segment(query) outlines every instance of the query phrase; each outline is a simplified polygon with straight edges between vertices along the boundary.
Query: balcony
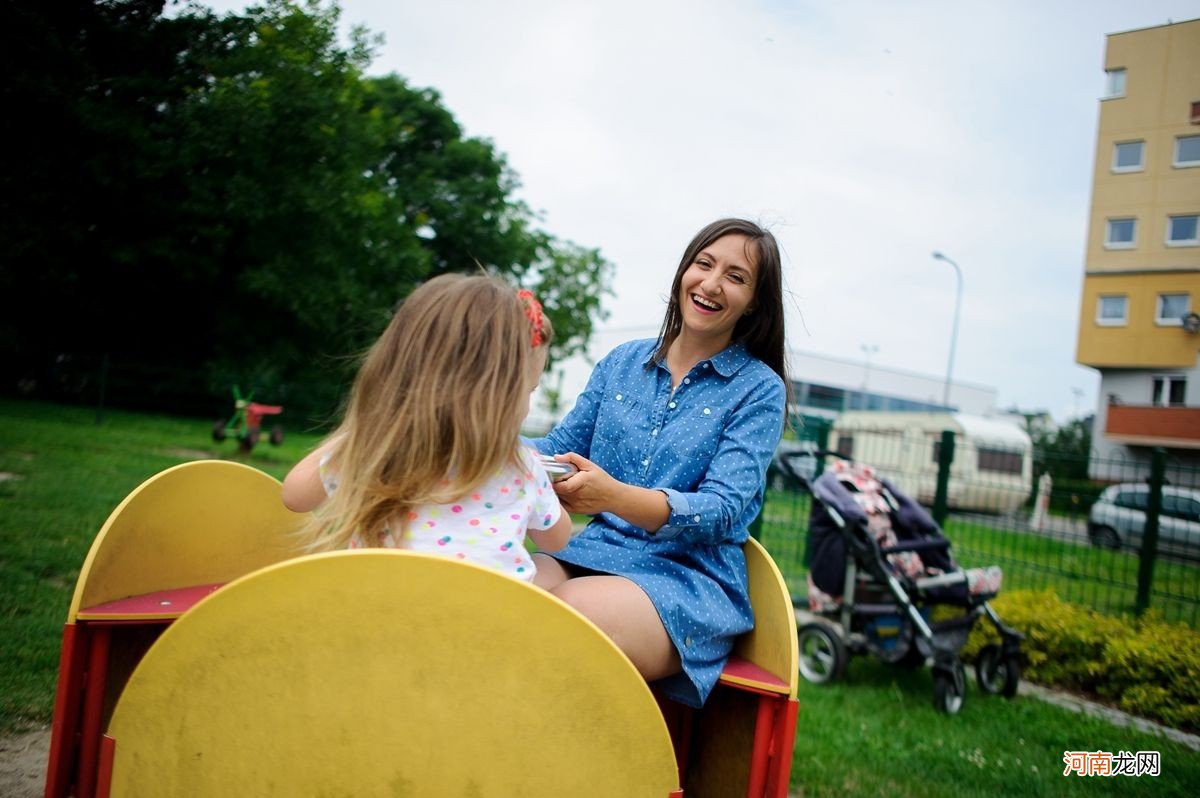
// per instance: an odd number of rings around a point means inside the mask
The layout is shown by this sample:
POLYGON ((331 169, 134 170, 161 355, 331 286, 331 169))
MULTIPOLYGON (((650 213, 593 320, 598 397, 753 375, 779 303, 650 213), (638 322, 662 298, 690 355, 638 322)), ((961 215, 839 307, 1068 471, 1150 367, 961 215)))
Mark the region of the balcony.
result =
POLYGON ((1130 445, 1151 446, 1162 446, 1178 448, 1200 448, 1200 407, 1177 407, 1135 406, 1110 404, 1107 408, 1105 432, 1110 439, 1130 445))

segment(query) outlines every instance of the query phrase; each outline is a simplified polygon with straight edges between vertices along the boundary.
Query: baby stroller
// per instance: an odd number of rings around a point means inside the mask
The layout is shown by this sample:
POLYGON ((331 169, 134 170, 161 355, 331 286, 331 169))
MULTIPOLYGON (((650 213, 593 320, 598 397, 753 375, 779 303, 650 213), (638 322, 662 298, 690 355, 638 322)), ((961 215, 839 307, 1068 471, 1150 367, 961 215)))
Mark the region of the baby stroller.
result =
POLYGON ((935 708, 951 715, 960 711, 965 694, 965 673, 959 654, 976 619, 985 614, 1001 635, 1002 645, 989 644, 981 651, 976 666, 977 683, 986 692, 1011 698, 1016 692, 1020 674, 1020 633, 1005 625, 987 602, 999 592, 1002 574, 998 567, 963 570, 950 556, 950 543, 926 511, 865 465, 837 459, 812 485, 813 503, 810 525, 809 607, 818 619, 799 628, 800 672, 809 682, 824 683, 840 678, 850 655, 869 653, 890 664, 919 668, 932 658, 935 708), (933 618, 932 608, 939 605, 952 608, 951 617, 933 618))

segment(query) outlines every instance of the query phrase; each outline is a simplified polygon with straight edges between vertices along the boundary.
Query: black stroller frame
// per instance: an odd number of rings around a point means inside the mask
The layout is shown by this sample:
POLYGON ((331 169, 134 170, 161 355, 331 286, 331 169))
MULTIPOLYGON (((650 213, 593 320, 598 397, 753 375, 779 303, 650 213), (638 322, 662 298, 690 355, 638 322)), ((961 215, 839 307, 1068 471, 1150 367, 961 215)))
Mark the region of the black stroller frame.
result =
POLYGON ((1022 634, 1004 624, 987 600, 996 593, 970 591, 968 572, 959 567, 950 556, 950 542, 924 508, 893 487, 887 480, 876 477, 897 542, 879 545, 867 511, 857 504, 852 490, 829 470, 812 482, 813 505, 810 526, 810 589, 841 597, 840 605, 815 608, 816 620, 802 625, 799 631, 801 676, 816 684, 841 678, 850 655, 871 653, 886 663, 917 668, 930 661, 934 683, 934 706, 949 715, 960 711, 966 691, 965 672, 959 653, 976 621, 984 616, 996 627, 1002 642, 985 646, 976 663, 977 684, 987 693, 1014 697, 1019 681, 1022 634), (898 569, 888 557, 912 552, 930 569, 921 575, 909 575, 898 569), (928 615, 936 605, 962 607, 963 614, 934 622, 928 615))

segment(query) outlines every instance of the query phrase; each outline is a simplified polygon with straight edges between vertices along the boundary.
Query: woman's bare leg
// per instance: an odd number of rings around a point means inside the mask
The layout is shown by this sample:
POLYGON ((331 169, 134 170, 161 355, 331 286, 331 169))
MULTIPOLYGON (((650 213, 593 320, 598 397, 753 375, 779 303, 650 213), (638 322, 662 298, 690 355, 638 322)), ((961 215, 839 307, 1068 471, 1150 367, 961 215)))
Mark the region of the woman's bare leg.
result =
MULTIPOLYGON (((599 627, 631 660, 643 678, 649 682, 681 671, 680 658, 651 600, 641 588, 627 578, 609 575, 590 575, 567 579, 550 588, 550 592, 576 609, 599 627)), ((543 558, 538 558, 539 577, 542 571, 543 558)))

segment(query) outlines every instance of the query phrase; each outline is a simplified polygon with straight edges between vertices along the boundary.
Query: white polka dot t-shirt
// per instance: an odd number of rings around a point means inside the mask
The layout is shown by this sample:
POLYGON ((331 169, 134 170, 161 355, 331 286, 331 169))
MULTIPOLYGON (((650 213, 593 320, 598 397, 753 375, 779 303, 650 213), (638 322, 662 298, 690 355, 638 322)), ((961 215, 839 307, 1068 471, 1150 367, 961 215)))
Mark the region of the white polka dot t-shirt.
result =
MULTIPOLYGON (((475 491, 449 504, 427 504, 413 507, 405 518, 390 522, 382 538, 383 547, 400 548, 463 560, 495 569, 520 580, 531 581, 537 571, 524 545, 527 529, 548 529, 558 522, 562 509, 545 470, 531 450, 522 445, 520 452, 520 468, 503 467, 475 491)), ((336 476, 323 460, 321 470, 322 480, 328 495, 336 489, 336 476)), ((348 548, 360 548, 364 545, 357 534, 348 548)))

